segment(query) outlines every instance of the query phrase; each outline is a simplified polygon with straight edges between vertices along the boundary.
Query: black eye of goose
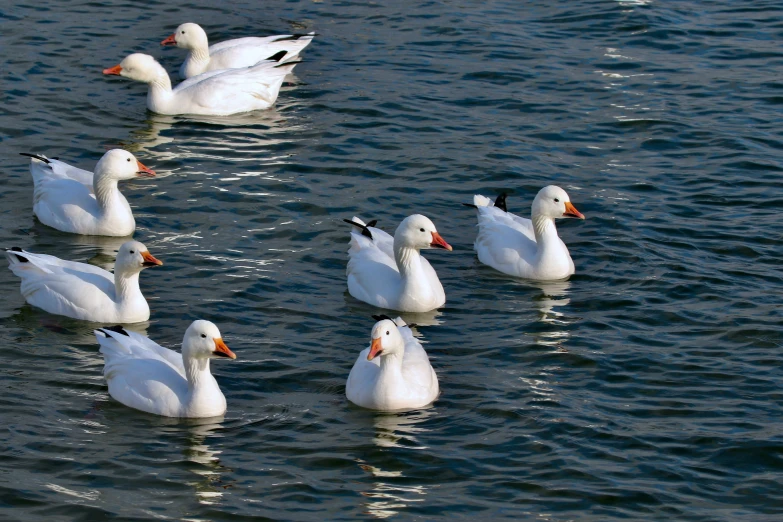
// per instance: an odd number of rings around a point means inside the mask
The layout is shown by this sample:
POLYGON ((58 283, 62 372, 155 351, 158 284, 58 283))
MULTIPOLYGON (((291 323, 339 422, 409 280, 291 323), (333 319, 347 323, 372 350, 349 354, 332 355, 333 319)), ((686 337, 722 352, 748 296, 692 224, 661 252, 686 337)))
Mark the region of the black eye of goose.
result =
POLYGON ((425 229, 424 228, 420 228, 420 232, 425 232, 425 229))
POLYGON ((131 162, 131 159, 129 158, 127 158, 127 162, 131 162))
POLYGON ((182 29, 181 34, 185 34, 185 31, 183 30, 182 29))
POLYGON ((389 331, 386 331, 386 335, 389 335, 389 331))
POLYGON ((201 337, 201 338, 205 338, 207 337, 205 333, 204 335, 202 332, 201 337))
POLYGON ((134 250, 130 250, 129 253, 131 254, 135 254, 135 251, 134 250))
POLYGON ((559 203, 559 199, 558 198, 554 198, 554 201, 557 203, 559 203))

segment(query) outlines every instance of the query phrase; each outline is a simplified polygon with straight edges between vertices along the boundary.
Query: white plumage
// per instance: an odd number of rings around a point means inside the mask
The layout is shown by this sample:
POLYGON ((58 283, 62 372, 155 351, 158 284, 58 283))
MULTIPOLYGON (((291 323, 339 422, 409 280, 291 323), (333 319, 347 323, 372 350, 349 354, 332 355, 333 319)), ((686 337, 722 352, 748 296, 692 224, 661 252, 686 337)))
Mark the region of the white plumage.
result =
POLYGON ((353 217, 351 222, 357 225, 351 232, 347 278, 349 293, 355 298, 379 307, 406 312, 427 312, 445 304, 445 293, 436 273, 430 264, 420 253, 420 249, 435 248, 452 249, 438 233, 432 221, 424 216, 416 214, 408 217, 401 222, 393 237, 374 226, 366 227, 363 221, 357 217, 353 217), (372 236, 363 235, 363 231, 372 236))
POLYGON ((94 173, 74 167, 64 162, 37 155, 31 155, 30 169, 34 184, 33 210, 40 221, 46 225, 68 233, 122 237, 131 235, 135 229, 135 221, 129 204, 118 188, 118 181, 145 176, 155 176, 154 172, 142 164, 129 152, 119 149, 114 149, 105 153, 96 165, 94 173))
POLYGON ((168 73, 154 58, 145 54, 136 53, 128 56, 119 65, 103 70, 104 74, 121 76, 148 84, 147 108, 153 112, 168 115, 177 115, 184 114, 222 116, 257 110, 267 109, 275 103, 285 76, 292 71, 298 61, 281 64, 274 61, 263 61, 250 67, 212 71, 189 78, 172 89, 171 83, 168 73))
POLYGON ((144 268, 163 264, 150 254, 142 243, 130 240, 120 247, 116 261, 114 274, 93 265, 63 260, 53 256, 42 254, 35 254, 18 249, 5 250, 9 263, 9 269, 22 280, 21 291, 27 302, 50 313, 93 322, 131 323, 149 320, 150 312, 149 307, 139 288, 138 276, 144 268))
POLYGON ((371 336, 371 346, 362 351, 353 366, 346 383, 346 397, 352 402, 362 407, 379 410, 390 411, 420 408, 429 404, 438 397, 439 391, 438 379, 430 363, 426 352, 401 317, 394 320, 382 316, 381 320, 374 325, 371 336))
POLYGON ((314 39, 315 33, 287 35, 278 35, 263 37, 248 37, 228 40, 210 45, 205 31, 197 23, 185 23, 180 25, 172 35, 162 41, 161 45, 171 45, 190 50, 179 71, 180 78, 190 78, 206 72, 227 69, 249 67, 280 53, 285 53, 277 60, 282 63, 296 59, 298 55, 314 39))
POLYGON ((571 203, 568 194, 562 189, 556 186, 547 186, 539 191, 532 205, 532 220, 520 217, 505 211, 505 195, 501 195, 497 202, 502 208, 493 204, 490 199, 480 195, 474 196, 474 204, 477 208, 479 232, 474 245, 480 261, 506 274, 529 279, 542 280, 554 280, 566 278, 574 273, 575 267, 565 243, 558 236, 554 219, 562 217, 585 218, 571 203))
POLYGON ((163 347, 146 337, 119 327, 96 329, 95 334, 105 361, 104 374, 111 396, 126 406, 150 413, 171 417, 213 417, 223 415, 226 410, 226 400, 210 370, 210 358, 237 358, 225 344, 217 327, 209 321, 197 320, 192 323, 184 335, 181 354, 163 347))

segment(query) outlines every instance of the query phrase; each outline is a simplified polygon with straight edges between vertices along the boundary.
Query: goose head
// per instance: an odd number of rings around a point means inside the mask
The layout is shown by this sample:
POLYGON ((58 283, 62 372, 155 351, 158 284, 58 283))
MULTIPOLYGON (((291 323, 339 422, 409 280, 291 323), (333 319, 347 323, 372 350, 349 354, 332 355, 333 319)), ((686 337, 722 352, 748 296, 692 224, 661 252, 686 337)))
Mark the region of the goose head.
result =
POLYGON ((203 320, 195 320, 188 328, 183 336, 182 351, 183 357, 196 359, 225 358, 236 359, 236 355, 229 349, 223 341, 219 330, 215 324, 209 321, 203 320))
POLYGON ((387 318, 376 323, 372 329, 370 350, 367 357, 368 362, 378 356, 383 357, 389 355, 396 354, 401 356, 404 352, 404 341, 395 323, 387 318))
POLYGON ((120 149, 112 149, 105 153, 96 165, 95 172, 96 176, 119 180, 125 180, 137 177, 155 177, 155 172, 144 165, 136 159, 134 155, 127 151, 120 149))
POLYGON ((585 216, 575 208, 566 192, 558 186, 551 185, 543 188, 539 191, 534 200, 532 206, 532 216, 540 216, 553 219, 558 218, 571 217, 585 219, 585 216))
POLYGON ((208 48, 208 39, 206 33, 198 24, 192 23, 184 23, 177 27, 174 33, 162 41, 160 45, 174 45, 180 48, 193 49, 208 48))
POLYGON ((452 247, 440 236, 431 220, 422 215, 414 214, 404 219, 397 228, 394 236, 395 242, 407 247, 417 249, 442 248, 451 251, 452 247))
POLYGON ((140 53, 135 53, 128 56, 117 65, 103 70, 103 74, 108 75, 117 75, 145 83, 151 83, 162 77, 168 78, 168 74, 165 70, 152 56, 140 53))
POLYGON ((118 252, 115 264, 115 273, 120 274, 124 273, 128 274, 137 273, 145 268, 153 266, 161 266, 163 263, 150 254, 145 245, 137 241, 128 241, 121 245, 118 252))

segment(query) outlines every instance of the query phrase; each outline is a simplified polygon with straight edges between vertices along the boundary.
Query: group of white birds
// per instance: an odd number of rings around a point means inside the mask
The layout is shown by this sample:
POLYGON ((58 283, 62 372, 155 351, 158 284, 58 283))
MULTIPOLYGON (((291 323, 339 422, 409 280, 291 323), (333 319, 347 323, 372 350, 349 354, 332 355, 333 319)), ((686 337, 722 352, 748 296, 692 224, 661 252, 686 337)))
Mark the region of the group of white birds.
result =
POLYGON ((140 53, 131 54, 115 66, 102 70, 105 75, 117 75, 148 84, 147 108, 153 112, 168 115, 186 114, 212 116, 222 116, 270 108, 275 102, 286 75, 299 63, 298 54, 314 39, 315 33, 240 38, 209 45, 206 33, 197 23, 186 23, 180 25, 172 35, 162 41, 161 45, 172 45, 189 50, 188 56, 178 72, 184 81, 173 88, 168 73, 152 56, 140 53))
MULTIPOLYGON (((223 115, 265 108, 273 104, 285 75, 292 69, 300 52, 315 34, 236 39, 209 46, 203 28, 187 22, 162 42, 191 50, 179 73, 188 79, 172 90, 168 74, 150 55, 132 54, 115 67, 103 71, 150 83, 148 109, 167 114, 200 114, 223 115)), ((104 373, 111 396, 122 404, 149 413, 173 417, 213 417, 225 414, 226 400, 210 370, 210 358, 236 358, 213 323, 197 319, 186 329, 180 353, 163 347, 148 338, 117 325, 94 330, 105 361, 104 373)), ((50 313, 98 323, 134 323, 148 320, 151 312, 138 284, 142 269, 162 265, 141 242, 129 240, 119 248, 113 274, 96 266, 13 248, 5 251, 11 271, 22 280, 21 291, 27 302, 50 313)), ((415 214, 403 219, 393 236, 357 217, 345 221, 352 225, 346 281, 351 296, 377 307, 404 312, 429 312, 445 305, 446 294, 435 271, 420 250, 434 248, 453 250, 426 216, 415 214)), ((118 187, 118 181, 156 175, 127 151, 116 149, 105 152, 92 173, 42 155, 28 154, 34 184, 33 211, 43 224, 68 233, 125 237, 136 231, 131 208, 118 187)), ((494 201, 477 194, 470 206, 477 208, 479 231, 474 245, 480 261, 506 274, 527 279, 550 280, 565 279, 574 273, 574 264, 555 227, 555 219, 565 217, 583 218, 564 190, 554 185, 541 189, 533 201, 531 220, 507 212, 504 193, 494 201)), ((370 346, 361 352, 348 377, 345 396, 353 403, 369 409, 396 411, 420 408, 433 402, 439 395, 439 383, 425 350, 402 319, 380 315, 372 330, 370 346)))

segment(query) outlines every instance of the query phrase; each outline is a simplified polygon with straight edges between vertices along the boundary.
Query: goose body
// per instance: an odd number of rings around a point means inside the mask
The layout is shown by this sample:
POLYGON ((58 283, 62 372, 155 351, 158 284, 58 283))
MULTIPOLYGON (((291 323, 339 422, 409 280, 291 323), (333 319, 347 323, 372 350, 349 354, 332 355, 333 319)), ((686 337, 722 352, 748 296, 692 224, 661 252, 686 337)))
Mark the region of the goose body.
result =
POLYGON ((430 363, 426 352, 401 318, 394 320, 380 316, 381 320, 373 327, 371 338, 371 346, 361 352, 350 372, 346 385, 346 397, 353 403, 365 408, 387 411, 395 411, 419 408, 430 404, 438 397, 439 391, 438 379, 430 363))
POLYGON ((474 205, 477 209, 479 231, 474 245, 480 261, 504 273, 521 278, 540 280, 554 280, 567 278, 574 273, 575 268, 567 247, 557 234, 554 219, 562 217, 585 218, 571 203, 567 193, 561 187, 549 186, 540 190, 533 203, 532 220, 520 217, 506 211, 505 206, 505 195, 501 195, 494 205, 489 198, 479 195, 474 196, 474 205))
POLYGON ((347 277, 349 293, 355 298, 378 307, 407 312, 426 312, 442 306, 445 302, 445 292, 434 269, 420 253, 421 248, 438 248, 453 250, 438 233, 433 223, 423 215, 411 215, 400 223, 393 237, 374 226, 366 226, 361 219, 354 217, 350 222, 356 226, 351 233, 347 277))
POLYGON ((163 264, 151 255, 143 244, 135 241, 128 241, 119 248, 114 274, 93 265, 65 260, 50 255, 30 253, 17 248, 5 251, 11 271, 22 279, 21 292, 27 302, 50 313, 93 322, 131 323, 149 320, 150 309, 139 288, 138 277, 143 268, 163 264))
POLYGON ((105 362, 104 373, 110 395, 119 402, 129 407, 150 413, 170 417, 213 417, 223 415, 226 410, 226 400, 210 370, 210 358, 237 358, 225 344, 216 326, 209 321, 197 320, 188 328, 183 339, 181 354, 163 347, 146 337, 119 327, 94 330, 105 362))
POLYGON ((46 225, 65 232, 88 235, 97 235, 122 237, 131 235, 135 230, 135 220, 128 202, 118 188, 118 181, 144 176, 155 176, 154 172, 143 165, 129 152, 119 149, 107 151, 96 166, 94 173, 74 167, 64 162, 37 155, 31 155, 30 169, 34 184, 33 209, 39 220, 46 225))
POLYGON ((298 55, 314 38, 315 33, 271 36, 263 37, 248 37, 228 40, 210 45, 205 31, 196 23, 185 23, 180 25, 172 35, 162 41, 161 45, 174 45, 180 48, 188 49, 188 54, 179 71, 180 78, 190 78, 211 71, 249 67, 280 53, 285 53, 278 59, 281 63, 296 59, 298 55))
POLYGON ((121 76, 148 84, 147 108, 153 112, 166 115, 179 115, 184 114, 214 116, 222 116, 270 108, 275 103, 286 74, 292 70, 298 62, 280 64, 274 61, 263 61, 250 67, 207 72, 190 78, 182 82, 173 89, 168 73, 155 59, 148 55, 136 53, 128 56, 119 65, 103 70, 104 74, 121 76))

